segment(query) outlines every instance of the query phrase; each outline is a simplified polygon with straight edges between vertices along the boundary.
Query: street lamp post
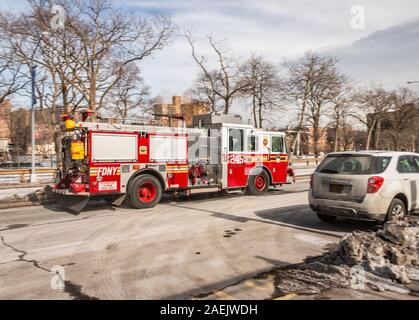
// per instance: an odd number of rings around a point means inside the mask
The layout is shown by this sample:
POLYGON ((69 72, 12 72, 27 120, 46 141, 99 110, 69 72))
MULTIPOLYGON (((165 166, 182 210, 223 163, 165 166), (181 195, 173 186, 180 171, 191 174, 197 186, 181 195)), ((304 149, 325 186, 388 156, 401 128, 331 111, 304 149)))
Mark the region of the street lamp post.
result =
POLYGON ((32 54, 30 65, 31 79, 31 148, 31 166, 30 183, 35 183, 38 181, 36 172, 35 157, 35 108, 37 103, 36 94, 36 66, 34 60, 35 55, 39 46, 40 46, 43 36, 48 34, 47 32, 43 32, 38 36, 38 40, 32 54))
POLYGON ((35 116, 36 96, 35 92, 36 74, 36 65, 32 65, 31 68, 31 166, 30 183, 35 183, 38 181, 37 178, 36 170, 35 157, 35 116))

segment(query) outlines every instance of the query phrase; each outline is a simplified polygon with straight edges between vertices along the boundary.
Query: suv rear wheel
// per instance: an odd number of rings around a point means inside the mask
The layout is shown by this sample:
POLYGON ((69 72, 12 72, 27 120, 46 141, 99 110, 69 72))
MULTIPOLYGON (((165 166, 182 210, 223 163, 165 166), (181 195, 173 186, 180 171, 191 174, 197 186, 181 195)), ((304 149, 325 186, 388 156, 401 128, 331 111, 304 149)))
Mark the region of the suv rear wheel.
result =
POLYGON ((406 216, 407 212, 404 202, 399 199, 395 198, 397 199, 393 199, 389 207, 386 218, 386 221, 396 221, 401 220, 406 216))
POLYGON ((151 208, 155 206, 160 200, 162 195, 162 188, 160 183, 157 178, 151 175, 145 174, 137 177, 131 182, 131 186, 129 188, 129 195, 130 201, 133 207, 138 208, 151 208))
POLYGON ((338 217, 330 215, 319 213, 317 213, 317 216, 321 221, 326 222, 334 222, 337 218, 338 217))

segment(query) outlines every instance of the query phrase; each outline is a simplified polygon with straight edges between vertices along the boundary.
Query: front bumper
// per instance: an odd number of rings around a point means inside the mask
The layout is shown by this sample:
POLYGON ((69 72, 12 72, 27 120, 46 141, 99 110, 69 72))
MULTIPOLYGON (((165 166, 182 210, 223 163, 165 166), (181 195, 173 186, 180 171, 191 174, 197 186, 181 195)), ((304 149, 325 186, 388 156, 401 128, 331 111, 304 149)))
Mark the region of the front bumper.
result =
POLYGON ((361 203, 347 201, 323 199, 315 198, 311 189, 309 190, 309 201, 310 207, 313 211, 340 217, 345 217, 357 219, 370 220, 384 221, 387 213, 387 210, 390 204, 387 199, 385 199, 376 194, 368 194, 361 203))
POLYGON ((84 192, 80 192, 76 193, 72 192, 68 189, 60 189, 54 188, 53 187, 52 192, 62 195, 71 196, 90 196, 90 193, 85 191, 84 192))

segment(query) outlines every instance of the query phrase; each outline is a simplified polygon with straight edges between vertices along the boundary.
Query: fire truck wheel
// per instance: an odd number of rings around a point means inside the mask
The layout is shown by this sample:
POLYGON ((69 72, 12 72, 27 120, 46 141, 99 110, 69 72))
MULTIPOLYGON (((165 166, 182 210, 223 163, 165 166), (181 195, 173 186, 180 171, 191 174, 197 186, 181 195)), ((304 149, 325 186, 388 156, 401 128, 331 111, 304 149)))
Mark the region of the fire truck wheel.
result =
POLYGON ((262 195, 266 193, 269 187, 269 177, 266 171, 262 171, 259 175, 251 175, 249 178, 248 182, 247 193, 253 195, 262 195))
POLYGON ((138 208, 149 208, 153 207, 160 201, 162 194, 162 188, 160 183, 157 178, 151 175, 144 174, 137 177, 133 180, 129 189, 129 195, 130 201, 133 207, 138 208))

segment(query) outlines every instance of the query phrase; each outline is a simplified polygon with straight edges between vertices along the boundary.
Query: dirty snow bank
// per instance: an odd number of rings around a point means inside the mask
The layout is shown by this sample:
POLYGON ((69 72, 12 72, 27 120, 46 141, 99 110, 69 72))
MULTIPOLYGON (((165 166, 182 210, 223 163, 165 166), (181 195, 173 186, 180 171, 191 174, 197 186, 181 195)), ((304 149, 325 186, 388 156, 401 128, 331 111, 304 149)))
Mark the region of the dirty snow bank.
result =
POLYGON ((12 207, 16 204, 39 204, 49 202, 56 199, 57 195, 52 192, 52 188, 49 186, 45 186, 44 188, 40 189, 24 194, 12 194, 8 196, 0 198, 0 208, 4 207, 12 207))
POLYGON ((355 232, 344 237, 336 246, 329 248, 328 252, 320 256, 307 258, 303 263, 288 266, 280 270, 275 277, 276 296, 284 295, 289 293, 306 294, 316 294, 328 289, 342 287, 346 288, 361 289, 367 286, 378 291, 395 291, 401 293, 415 293, 405 286, 415 280, 419 280, 419 260, 418 251, 419 229, 419 218, 412 216, 403 221, 389 222, 384 225, 382 230, 375 232, 355 232))

